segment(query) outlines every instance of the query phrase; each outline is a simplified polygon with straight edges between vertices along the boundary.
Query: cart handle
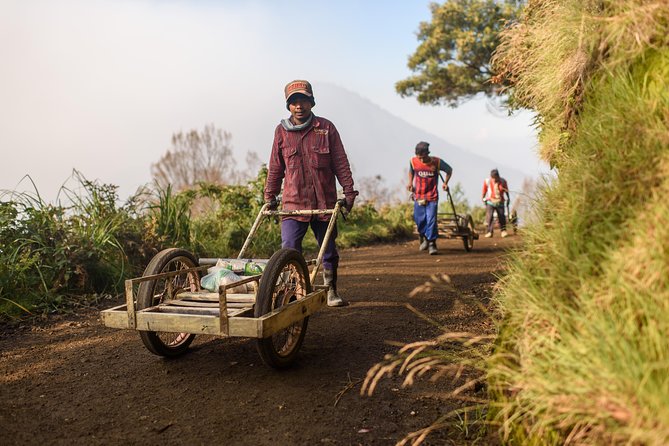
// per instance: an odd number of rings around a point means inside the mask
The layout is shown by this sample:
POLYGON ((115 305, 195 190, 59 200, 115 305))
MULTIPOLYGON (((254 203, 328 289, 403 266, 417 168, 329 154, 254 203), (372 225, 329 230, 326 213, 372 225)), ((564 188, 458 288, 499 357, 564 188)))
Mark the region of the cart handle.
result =
POLYGON ((450 188, 446 191, 450 202, 454 217, 457 219, 457 214, 452 197, 450 193, 450 188))
POLYGON ((281 216, 304 215, 329 215, 335 212, 335 209, 319 209, 315 210, 267 210, 261 211, 263 215, 268 216, 281 216))
POLYGON ((326 233, 322 242, 317 258, 315 262, 315 266, 310 275, 311 283, 313 283, 320 268, 324 254, 339 213, 345 218, 345 215, 342 200, 338 200, 333 209, 303 210, 268 210, 269 204, 265 202, 260 210, 256 219, 243 245, 237 258, 242 259, 260 225, 265 217, 270 216, 312 215, 331 215, 326 233))
MULTIPOLYGON (((447 188, 446 190, 449 201, 450 202, 453 213, 455 219, 457 219, 457 215, 453 200, 450 192, 450 188, 447 188)), ((443 176, 442 175, 440 170, 439 172, 439 176, 444 184, 445 183, 446 183, 443 176)))

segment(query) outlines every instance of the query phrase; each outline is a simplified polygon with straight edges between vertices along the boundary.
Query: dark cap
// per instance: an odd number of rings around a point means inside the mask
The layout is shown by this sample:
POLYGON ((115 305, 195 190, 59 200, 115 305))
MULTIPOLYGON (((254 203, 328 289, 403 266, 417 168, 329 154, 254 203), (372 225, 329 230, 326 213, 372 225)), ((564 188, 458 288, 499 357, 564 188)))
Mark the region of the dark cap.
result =
POLYGON ((287 102, 291 96, 295 94, 302 94, 310 98, 313 98, 313 92, 311 84, 305 80, 295 80, 290 82, 284 87, 285 98, 287 102))
POLYGON ((499 174, 498 169, 494 168, 496 169, 491 170, 490 174, 492 178, 493 177, 499 176, 499 174))
POLYGON ((423 153, 429 153, 429 143, 422 141, 418 143, 415 148, 415 152, 416 154, 423 153))

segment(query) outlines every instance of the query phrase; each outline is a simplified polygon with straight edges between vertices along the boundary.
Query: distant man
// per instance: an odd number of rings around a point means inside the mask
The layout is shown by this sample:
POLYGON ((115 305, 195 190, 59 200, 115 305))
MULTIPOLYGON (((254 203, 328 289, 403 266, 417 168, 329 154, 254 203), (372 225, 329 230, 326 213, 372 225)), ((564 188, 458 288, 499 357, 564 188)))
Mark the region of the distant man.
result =
POLYGON ((510 199, 508 187, 506 180, 501 178, 497 169, 493 169, 490 173, 490 177, 484 180, 482 192, 482 199, 486 207, 486 219, 487 231, 484 237, 489 238, 493 236, 493 226, 494 224, 493 215, 496 211, 499 222, 501 231, 501 237, 507 237, 506 227, 505 204, 505 199, 504 197, 505 193, 510 204, 510 199))
MULTIPOLYGON (((345 208, 350 211, 358 194, 354 186, 349 162, 338 132, 333 123, 324 118, 316 117, 311 111, 315 103, 311 84, 304 80, 294 80, 284 87, 286 106, 290 113, 289 117, 281 120, 275 131, 264 194, 264 198, 271 208, 277 208, 276 196, 280 193, 283 180, 283 210, 333 209, 337 200, 336 179, 341 184, 345 197, 345 208)), ((281 225, 282 247, 302 251, 302 241, 310 225, 320 247, 326 233, 329 217, 325 215, 315 216, 297 216, 283 217, 281 225)), ((328 306, 344 306, 348 303, 337 294, 337 272, 339 257, 335 242, 337 232, 336 225, 323 256, 323 266, 324 284, 328 286, 327 301, 328 306)))
POLYGON ((429 156, 429 142, 419 142, 415 148, 415 156, 410 160, 408 190, 413 192, 414 206, 414 218, 420 238, 419 251, 427 250, 431 256, 437 254, 436 240, 438 236, 437 220, 438 204, 438 188, 439 172, 443 171, 446 175, 442 186, 444 191, 448 190, 448 183, 452 174, 452 167, 439 158, 429 156))

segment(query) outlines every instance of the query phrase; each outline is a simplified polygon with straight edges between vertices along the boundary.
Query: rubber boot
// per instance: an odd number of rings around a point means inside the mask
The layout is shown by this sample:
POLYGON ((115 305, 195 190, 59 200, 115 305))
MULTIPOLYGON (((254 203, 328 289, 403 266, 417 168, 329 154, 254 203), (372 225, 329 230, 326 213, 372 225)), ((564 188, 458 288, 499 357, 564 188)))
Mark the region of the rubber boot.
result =
POLYGON ((425 236, 421 235, 418 237, 420 238, 420 242, 419 251, 423 251, 427 250, 428 246, 428 242, 425 236))
POLYGON ((348 302, 339 296, 337 292, 337 273, 336 269, 332 270, 324 269, 323 274, 324 281, 324 285, 328 287, 327 294, 327 305, 331 307, 339 307, 348 305, 348 302))
POLYGON ((438 254, 437 248, 436 245, 436 240, 434 240, 428 242, 428 252, 430 255, 434 255, 438 254))

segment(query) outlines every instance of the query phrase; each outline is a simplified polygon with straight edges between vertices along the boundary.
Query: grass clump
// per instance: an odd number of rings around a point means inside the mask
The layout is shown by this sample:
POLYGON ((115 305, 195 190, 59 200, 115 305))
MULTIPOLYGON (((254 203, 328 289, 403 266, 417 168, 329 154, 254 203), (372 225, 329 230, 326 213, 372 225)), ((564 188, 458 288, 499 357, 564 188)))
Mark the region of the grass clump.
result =
POLYGON ((11 317, 24 313, 47 313, 68 308, 82 301, 74 295, 86 294, 93 297, 119 287, 124 277, 135 272, 131 265, 147 259, 149 252, 145 251, 150 241, 141 235, 142 230, 133 214, 132 202, 119 207, 116 186, 100 184, 86 180, 81 174, 75 173, 78 191, 62 187, 57 204, 45 203, 38 193, 5 193, 0 205, 0 314, 11 317))
POLYGON ((669 443, 669 235, 669 93, 669 9, 666 2, 624 0, 551 2, 530 0, 523 23, 510 30, 496 60, 507 67, 516 87, 512 92, 516 104, 537 110, 543 156, 557 167, 558 179, 544 189, 538 204, 539 222, 526 229, 525 247, 511 258, 508 274, 500 282, 498 299, 501 312, 501 326, 496 350, 489 361, 488 373, 495 409, 494 423, 499 423, 503 439, 512 444, 640 444, 659 445, 669 443))

